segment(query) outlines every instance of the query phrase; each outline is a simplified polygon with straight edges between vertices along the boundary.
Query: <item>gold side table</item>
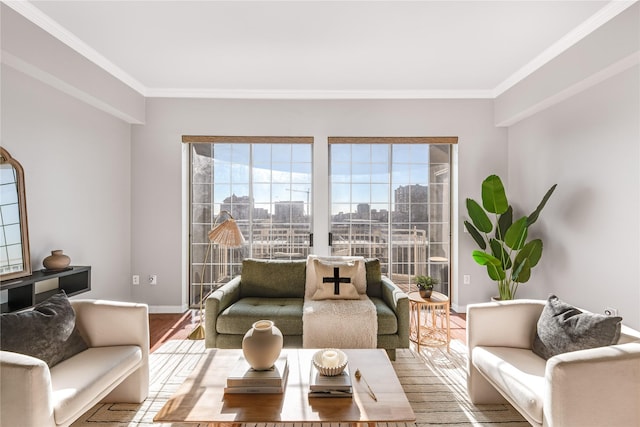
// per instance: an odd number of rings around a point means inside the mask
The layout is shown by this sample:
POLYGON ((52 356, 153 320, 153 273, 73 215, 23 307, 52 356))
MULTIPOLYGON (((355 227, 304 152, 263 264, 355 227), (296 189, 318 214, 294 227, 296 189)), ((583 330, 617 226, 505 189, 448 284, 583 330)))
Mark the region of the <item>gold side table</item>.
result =
POLYGON ((410 313, 410 329, 409 334, 410 340, 416 344, 419 352, 421 345, 426 346, 435 347, 446 346, 449 352, 450 338, 450 302, 447 296, 438 292, 432 292, 431 298, 422 298, 419 292, 415 291, 409 293, 410 313))

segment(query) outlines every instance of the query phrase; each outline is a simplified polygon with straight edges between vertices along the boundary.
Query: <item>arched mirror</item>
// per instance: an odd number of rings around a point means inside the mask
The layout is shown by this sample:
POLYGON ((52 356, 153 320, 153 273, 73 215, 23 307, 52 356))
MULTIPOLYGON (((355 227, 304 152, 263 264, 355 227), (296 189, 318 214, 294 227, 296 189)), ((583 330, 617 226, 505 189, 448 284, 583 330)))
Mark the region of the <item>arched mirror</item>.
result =
POLYGON ((30 253, 29 248, 24 179, 24 175, 22 167, 4 148, 0 147, 0 277, 1 281, 31 275, 30 253))

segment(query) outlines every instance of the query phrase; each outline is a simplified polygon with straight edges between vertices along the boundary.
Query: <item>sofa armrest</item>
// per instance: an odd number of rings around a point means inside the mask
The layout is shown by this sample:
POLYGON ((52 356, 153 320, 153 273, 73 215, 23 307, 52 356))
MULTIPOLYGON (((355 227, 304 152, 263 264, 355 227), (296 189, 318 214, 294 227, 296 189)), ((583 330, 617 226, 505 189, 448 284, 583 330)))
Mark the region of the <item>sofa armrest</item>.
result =
POLYGON ((640 380, 640 343, 636 342, 565 353, 552 357, 547 361, 545 375, 544 424, 550 426, 597 425, 626 426, 640 426, 640 380))
POLYGON ((39 359, 22 354, 4 351, 0 351, 0 426, 11 426, 25 425, 34 426, 55 426, 53 411, 52 389, 50 372, 46 363, 39 359))
POLYGON ((492 346, 522 348, 531 349, 536 329, 537 322, 546 302, 539 300, 511 300, 507 301, 473 304, 467 305, 467 342, 470 358, 472 349, 477 346, 492 346))
POLYGON ((409 348, 409 300, 407 294, 402 291, 397 285, 386 276, 382 276, 382 299, 394 312, 396 314, 398 327, 398 334, 400 341, 400 347, 409 348))
POLYGON ((536 329, 537 321, 545 305, 545 301, 537 300, 512 300, 506 301, 471 304, 467 305, 467 332, 468 362, 467 389, 471 402, 475 404, 495 404, 504 403, 505 399, 500 394, 474 366, 473 349, 477 346, 511 347, 531 349, 536 329))
POLYGON ((216 326, 218 315, 231 305, 240 299, 240 287, 241 277, 237 276, 210 294, 205 301, 205 346, 208 348, 215 348, 217 336, 216 326))
POLYGON ((121 402, 138 403, 142 401, 148 396, 149 386, 149 359, 150 341, 148 308, 147 304, 99 300, 78 299, 80 300, 70 300, 76 314, 76 325, 90 347, 98 347, 128 345, 134 345, 140 347, 142 358, 140 366, 105 397, 104 402, 121 402))
POLYGON ((148 308, 146 304, 100 300, 87 300, 80 299, 70 301, 76 313, 76 324, 82 335, 88 342, 89 347, 97 347, 123 345, 138 345, 147 359, 150 344, 148 308))

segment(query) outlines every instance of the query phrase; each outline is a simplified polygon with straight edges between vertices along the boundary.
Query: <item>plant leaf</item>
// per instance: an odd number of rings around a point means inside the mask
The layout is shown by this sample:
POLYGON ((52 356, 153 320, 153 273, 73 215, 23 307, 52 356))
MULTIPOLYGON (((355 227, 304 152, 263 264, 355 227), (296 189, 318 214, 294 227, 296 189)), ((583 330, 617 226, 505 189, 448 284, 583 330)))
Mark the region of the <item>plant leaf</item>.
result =
POLYGON ((496 229, 496 238, 499 240, 504 241, 505 237, 506 231, 512 224, 513 218, 513 208, 509 205, 508 209, 499 217, 498 222, 496 229))
POLYGON ((505 271, 498 265, 488 264, 487 267, 488 274, 491 279, 495 281, 497 281, 504 280, 506 276, 505 271))
POLYGON ((527 218, 528 217, 524 216, 512 224, 508 229, 505 235, 505 244, 510 248, 514 250, 520 250, 524 246, 526 239, 528 230, 527 223, 527 218))
POLYGON ((489 213, 502 214, 507 210, 509 205, 507 201, 505 190, 501 180, 497 175, 491 175, 485 179, 482 184, 482 196, 483 206, 489 213))
POLYGON ((541 257, 543 248, 543 244, 541 239, 536 239, 526 243, 516 256, 515 261, 516 265, 524 260, 528 260, 531 267, 535 267, 538 263, 541 257))
POLYGON ((540 213, 546 204, 548 200, 556 188, 557 184, 554 184, 547 192, 537 207, 527 218, 528 218, 527 222, 527 226, 529 226, 536 222, 538 218, 540 213))
POLYGON ((464 224, 466 228, 469 233, 473 238, 481 249, 486 249, 486 242, 484 238, 472 224, 465 220, 464 224))
POLYGON ((512 264, 511 258, 510 258, 501 241, 495 239, 491 239, 489 243, 490 243, 491 250, 494 257, 495 257, 501 261, 501 266, 505 271, 511 268, 512 264))
POLYGON ((501 261, 497 258, 492 255, 482 251, 475 250, 471 253, 473 258, 479 265, 486 265, 490 264, 498 266, 501 265, 501 261))
POLYGON ((487 215, 484 209, 474 200, 470 198, 466 198, 466 205, 468 213, 474 225, 478 230, 482 232, 487 233, 491 232, 493 228, 493 224, 487 215))
POLYGON ((525 258, 519 262, 516 260, 514 264, 514 267, 512 271, 512 279, 514 282, 523 283, 527 282, 529 280, 531 272, 531 267, 529 259, 525 258))

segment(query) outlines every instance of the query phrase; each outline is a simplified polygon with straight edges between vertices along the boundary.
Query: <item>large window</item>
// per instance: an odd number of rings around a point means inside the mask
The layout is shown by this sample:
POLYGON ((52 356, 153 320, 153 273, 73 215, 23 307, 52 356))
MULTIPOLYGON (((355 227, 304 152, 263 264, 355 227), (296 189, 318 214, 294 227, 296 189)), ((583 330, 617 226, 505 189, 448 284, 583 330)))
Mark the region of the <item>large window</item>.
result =
POLYGON ((192 305, 200 302, 200 282, 204 280, 204 295, 240 273, 242 259, 249 257, 258 258, 305 259, 310 250, 312 186, 312 138, 208 137, 184 137, 182 141, 191 142, 191 232, 190 246, 191 285, 190 300, 192 305), (238 224, 246 240, 246 245, 239 249, 222 248, 214 244, 205 264, 204 260, 208 245, 208 232, 224 210, 230 212, 238 224))
POLYGON ((456 138, 330 138, 330 171, 331 245, 333 255, 359 255, 381 259, 383 273, 407 291, 416 275, 431 275, 440 281, 435 290, 449 294, 450 227, 450 164, 451 142, 455 142, 456 138))
MULTIPOLYGON (((313 200, 313 137, 185 137, 182 141, 190 143, 191 188, 190 203, 190 302, 194 305, 200 301, 200 283, 204 283, 203 296, 240 273, 242 260, 247 257, 271 259, 305 259, 309 253, 323 253, 326 248, 313 248, 312 205, 330 210, 331 253, 335 255, 357 255, 380 258, 384 274, 408 291, 416 275, 431 275, 439 280, 436 290, 449 295, 450 231, 450 182, 451 148, 458 138, 328 138, 329 172, 316 177, 319 183, 329 183, 329 200, 313 200), (210 254, 204 262, 209 243, 208 232, 224 211, 231 212, 247 241, 242 248, 232 249, 212 245, 210 254)), ((327 232, 327 223, 316 225, 319 230, 327 232)))

